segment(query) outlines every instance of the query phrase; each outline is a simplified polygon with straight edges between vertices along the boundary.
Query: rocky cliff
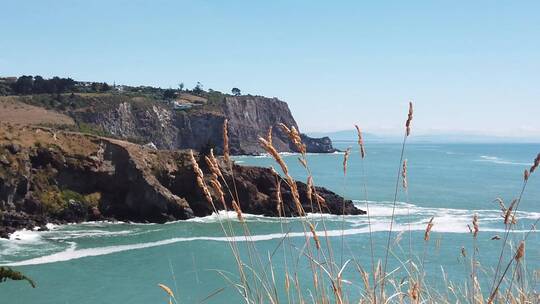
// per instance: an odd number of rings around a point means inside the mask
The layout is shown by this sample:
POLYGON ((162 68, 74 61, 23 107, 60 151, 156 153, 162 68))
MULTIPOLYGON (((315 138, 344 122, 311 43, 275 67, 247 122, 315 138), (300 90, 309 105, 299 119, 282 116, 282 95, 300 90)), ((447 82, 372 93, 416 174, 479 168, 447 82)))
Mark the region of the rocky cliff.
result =
MULTIPOLYGON (((151 142, 161 149, 182 149, 189 148, 199 150, 209 147, 214 147, 218 153, 222 148, 222 126, 225 119, 229 120, 230 149, 232 154, 256 154, 264 152, 257 143, 258 137, 267 133, 270 127, 274 127, 274 143, 279 152, 294 152, 295 148, 290 143, 285 134, 277 127, 280 122, 290 126, 298 127, 286 103, 275 98, 269 98, 257 96, 230 96, 221 94, 194 105, 188 105, 184 108, 179 109, 172 105, 161 102, 144 101, 123 98, 108 102, 106 106, 98 107, 91 105, 83 110, 67 111, 78 123, 90 124, 104 131, 120 138, 147 143, 151 142)), ((327 153, 335 151, 329 138, 313 138, 303 135, 303 139, 308 152, 327 153)))
MULTIPOLYGON (((16 229, 42 227, 48 222, 66 223, 89 220, 114 219, 142 222, 160 222, 209 215, 212 211, 198 186, 186 151, 172 150, 157 150, 124 141, 69 132, 63 132, 42 128, 8 126, 0 124, 0 236, 5 237, 16 229)), ((268 168, 233 166, 234 174, 225 169, 225 180, 236 183, 243 212, 276 216, 275 177, 268 168)), ((343 207, 346 214, 362 214, 350 201, 345 200, 334 193, 319 187, 318 192, 326 202, 323 212, 341 214, 343 207)), ((296 215, 290 189, 282 185, 283 200, 287 217, 296 215)), ((305 184, 297 183, 303 206, 307 212, 316 211, 311 209, 305 184)), ((230 209, 231 197, 225 197, 230 209)), ((205 165, 201 161, 200 165, 206 173, 205 165)))

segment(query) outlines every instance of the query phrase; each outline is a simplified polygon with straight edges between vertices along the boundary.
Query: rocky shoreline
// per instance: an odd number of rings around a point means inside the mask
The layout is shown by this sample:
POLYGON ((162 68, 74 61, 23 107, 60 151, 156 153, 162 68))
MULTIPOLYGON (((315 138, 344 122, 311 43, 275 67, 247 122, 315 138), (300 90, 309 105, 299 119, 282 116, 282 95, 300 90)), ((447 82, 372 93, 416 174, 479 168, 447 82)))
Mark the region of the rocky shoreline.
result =
MULTIPOLYGON (((72 132, 63 132, 39 127, 16 127, 9 125, 0 125, 0 236, 5 238, 18 229, 46 229, 47 222, 57 224, 101 220, 114 220, 161 223, 210 215, 213 211, 196 182, 196 178, 186 150, 157 150, 124 141, 72 132)), ((275 176, 270 169, 233 165, 233 174, 227 170, 223 170, 227 183, 236 183, 242 212, 277 217, 276 182, 275 176)), ((353 214, 364 214, 353 203, 326 189, 317 187, 317 191, 326 203, 323 212, 337 214, 353 214)), ((286 216, 297 216, 289 189, 283 183, 281 189, 286 216)), ((313 212, 308 196, 307 185, 297 181, 301 202, 306 212, 313 212)), ((209 173, 205 163, 198 157, 200 166, 205 174, 209 173)), ((231 208, 231 197, 226 195, 227 208, 231 208)), ((218 202, 217 194, 211 193, 218 202)))

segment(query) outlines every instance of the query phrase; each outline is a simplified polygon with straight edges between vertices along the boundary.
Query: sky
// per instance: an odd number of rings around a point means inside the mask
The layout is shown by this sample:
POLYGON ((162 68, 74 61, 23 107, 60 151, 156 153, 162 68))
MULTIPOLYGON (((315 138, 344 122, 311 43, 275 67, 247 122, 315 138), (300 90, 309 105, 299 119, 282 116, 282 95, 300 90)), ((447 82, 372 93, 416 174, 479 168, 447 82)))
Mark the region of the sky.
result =
POLYGON ((77 80, 114 82, 118 84, 175 87, 181 82, 191 89, 199 80, 205 87, 229 93, 234 86, 249 94, 277 97, 287 102, 303 132, 350 130, 355 123, 370 133, 393 134, 402 132, 408 101, 413 100, 415 107, 413 130, 420 134, 451 133, 540 138, 540 1, 233 1, 140 1, 136 0, 122 1, 16 1, 0 0, 0 76, 34 75, 71 77, 77 80))

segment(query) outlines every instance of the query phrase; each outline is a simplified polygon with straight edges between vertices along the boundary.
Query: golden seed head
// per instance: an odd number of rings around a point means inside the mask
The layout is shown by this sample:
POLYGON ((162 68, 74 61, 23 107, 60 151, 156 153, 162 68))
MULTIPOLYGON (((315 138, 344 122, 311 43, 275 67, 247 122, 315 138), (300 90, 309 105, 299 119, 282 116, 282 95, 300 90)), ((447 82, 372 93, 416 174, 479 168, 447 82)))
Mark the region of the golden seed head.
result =
POLYGON ((530 170, 529 170, 531 174, 537 169, 540 164, 540 152, 536 157, 532 166, 531 166, 530 170))
POLYGON ((320 242, 318 236, 317 236, 315 228, 312 223, 309 223, 309 227, 311 232, 316 245, 316 247, 319 251, 320 247, 320 242))
POLYGON ((212 173, 212 174, 216 176, 216 180, 218 176, 223 178, 223 176, 221 170, 219 167, 219 164, 216 158, 213 153, 213 149, 211 149, 210 152, 209 156, 205 156, 205 160, 207 164, 208 167, 212 173))
POLYGON ((479 231, 478 219, 478 215, 476 214, 474 214, 473 219, 473 237, 477 237, 477 235, 479 231))
POLYGON ((343 170, 345 176, 347 172, 347 168, 348 160, 350 154, 351 148, 349 148, 351 147, 347 148, 344 154, 343 165, 343 170))
POLYGON ((362 133, 358 125, 355 125, 355 127, 357 131, 358 139, 358 143, 360 150, 361 158, 364 159, 366 154, 365 151, 364 143, 362 133))
POLYGON ((259 142, 263 148, 264 149, 269 153, 280 166, 283 172, 287 175, 288 173, 288 168, 282 158, 277 151, 270 142, 261 137, 260 136, 259 141, 259 142))
POLYGON ((201 189, 203 192, 206 199, 209 203, 213 205, 213 201, 209 190, 205 182, 204 181, 204 175, 197 162, 194 156, 193 151, 194 150, 190 150, 190 161, 193 167, 194 172, 196 176, 196 180, 198 185, 201 189))
POLYGON ((281 216, 284 211, 283 208, 283 203, 281 193, 281 181, 279 177, 277 175, 276 178, 276 203, 277 201, 276 207, 279 215, 281 216))
POLYGON ((408 117, 405 125, 406 127, 406 136, 409 136, 410 134, 410 127, 413 117, 413 106, 412 102, 409 102, 409 108, 408 117))
POLYGON ((433 216, 428 223, 425 232, 424 239, 425 241, 429 241, 430 237, 430 233, 434 224, 433 222, 434 218, 433 216))
POLYGON ((242 223, 243 219, 242 211, 238 203, 234 200, 232 200, 232 206, 234 210, 235 210, 237 214, 237 217, 242 223))
POLYGON ((508 208, 505 213, 504 219, 504 223, 507 225, 515 222, 515 219, 512 213, 514 207, 518 201, 517 199, 514 199, 508 208))
POLYGON ((308 175, 306 186, 307 184, 307 189, 306 191, 308 199, 310 200, 312 199, 313 191, 313 180, 311 174, 309 177, 308 175))
POLYGON ((171 289, 167 286, 163 284, 158 284, 159 287, 163 290, 172 298, 174 298, 174 294, 171 289))
POLYGON ((326 206, 326 201, 320 194, 316 193, 315 194, 315 199, 318 205, 322 206, 326 206))
POLYGON ((506 206, 505 208, 504 201, 499 197, 498 197, 493 201, 496 202, 499 204, 500 208, 503 213, 503 215, 504 215, 506 211, 506 206))
POLYGON ((408 188, 407 175, 407 160, 406 158, 403 162, 402 171, 402 180, 403 188, 406 189, 408 188))
POLYGON ((223 123, 223 132, 222 130, 223 136, 223 153, 225 161, 229 166, 230 162, 229 142, 228 133, 228 121, 226 118, 223 123))
POLYGON ((270 126, 267 134, 267 141, 270 143, 272 143, 272 133, 273 129, 272 126, 270 126))
POLYGON ((416 302, 419 298, 419 284, 416 282, 415 281, 412 285, 410 290, 409 291, 409 296, 410 296, 412 300, 416 302))
POLYGON ((516 261, 520 261, 523 257, 525 253, 525 242, 523 241, 521 241, 519 246, 516 252, 515 259, 516 261))
POLYGON ((280 123, 279 125, 293 143, 297 149, 302 155, 306 155, 306 147, 302 142, 300 134, 294 126, 290 128, 285 125, 286 124, 280 123))

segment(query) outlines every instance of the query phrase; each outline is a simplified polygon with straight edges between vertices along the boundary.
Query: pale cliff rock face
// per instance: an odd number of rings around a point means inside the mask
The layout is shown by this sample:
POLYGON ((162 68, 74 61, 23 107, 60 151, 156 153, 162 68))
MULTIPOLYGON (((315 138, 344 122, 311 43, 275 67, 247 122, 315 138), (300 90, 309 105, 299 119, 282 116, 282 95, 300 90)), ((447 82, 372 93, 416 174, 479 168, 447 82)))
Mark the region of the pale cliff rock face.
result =
POLYGON ((173 149, 179 147, 177 136, 179 131, 175 124, 175 114, 173 110, 157 103, 143 106, 125 101, 118 104, 111 104, 110 107, 92 111, 75 112, 69 113, 76 121, 96 125, 106 132, 123 139, 143 142, 147 143, 150 142, 154 143, 157 147, 165 149, 173 149))
MULTIPOLYGON (((71 113, 72 117, 78 122, 90 123, 98 126, 107 132, 121 138, 146 143, 151 142, 161 149, 182 149, 187 148, 199 150, 210 147, 214 147, 218 153, 222 150, 222 126, 225 119, 229 119, 229 129, 230 149, 232 154, 258 154, 264 152, 258 143, 258 137, 266 135, 271 126, 273 130, 273 142, 277 150, 281 152, 294 152, 295 148, 278 126, 279 122, 291 126, 298 127, 286 103, 271 97, 249 96, 228 96, 208 109, 207 107, 195 108, 187 110, 175 110, 168 105, 157 103, 135 106, 128 102, 123 102, 98 111, 88 111, 71 113)), ((316 139, 301 135, 307 147, 308 152, 327 153, 335 151, 329 138, 316 139)))

